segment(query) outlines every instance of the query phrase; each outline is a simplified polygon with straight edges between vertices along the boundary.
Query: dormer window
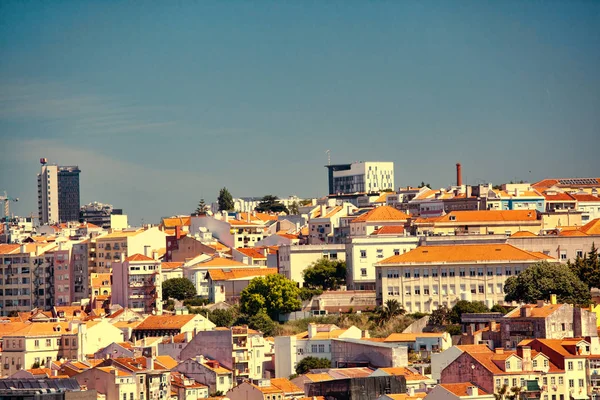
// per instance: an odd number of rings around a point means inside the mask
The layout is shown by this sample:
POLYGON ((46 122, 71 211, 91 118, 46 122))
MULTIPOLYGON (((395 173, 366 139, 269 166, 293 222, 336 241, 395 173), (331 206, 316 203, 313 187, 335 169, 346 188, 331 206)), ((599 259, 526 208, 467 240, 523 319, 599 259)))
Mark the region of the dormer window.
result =
POLYGON ((454 221, 456 220, 456 216, 452 215, 450 217, 449 215, 449 219, 450 221, 454 221))
POLYGON ((505 370, 507 371, 511 369, 511 364, 510 360, 507 360, 505 363, 505 370))

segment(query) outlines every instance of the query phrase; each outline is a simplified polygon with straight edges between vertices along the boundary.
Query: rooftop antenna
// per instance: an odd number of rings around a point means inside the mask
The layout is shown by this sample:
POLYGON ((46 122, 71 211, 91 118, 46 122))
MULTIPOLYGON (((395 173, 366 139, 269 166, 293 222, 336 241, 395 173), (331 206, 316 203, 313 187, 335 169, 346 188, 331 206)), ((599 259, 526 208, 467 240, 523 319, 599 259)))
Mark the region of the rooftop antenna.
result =
POLYGON ((331 151, 330 150, 326 150, 325 152, 327 155, 328 161, 328 165, 331 165, 331 159, 330 155, 331 151))

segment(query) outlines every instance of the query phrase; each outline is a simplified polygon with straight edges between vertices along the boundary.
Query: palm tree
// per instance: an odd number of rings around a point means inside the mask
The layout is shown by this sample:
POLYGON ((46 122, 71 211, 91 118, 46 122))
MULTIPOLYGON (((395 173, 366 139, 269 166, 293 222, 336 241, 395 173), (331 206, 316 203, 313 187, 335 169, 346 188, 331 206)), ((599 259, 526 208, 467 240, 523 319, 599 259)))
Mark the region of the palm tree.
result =
POLYGON ((400 315, 404 315, 406 311, 397 300, 391 299, 386 301, 385 306, 381 310, 378 317, 378 324, 382 325, 396 317, 400 315))

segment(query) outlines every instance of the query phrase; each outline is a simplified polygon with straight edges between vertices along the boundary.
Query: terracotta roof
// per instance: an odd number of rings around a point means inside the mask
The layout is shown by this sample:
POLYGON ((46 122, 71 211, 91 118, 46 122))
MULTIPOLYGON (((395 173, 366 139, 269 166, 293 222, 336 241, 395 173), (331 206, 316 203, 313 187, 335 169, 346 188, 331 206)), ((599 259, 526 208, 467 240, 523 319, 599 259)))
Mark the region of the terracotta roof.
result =
POLYGON ((543 195, 544 196, 546 201, 552 202, 556 201, 557 202, 574 202, 576 201, 572 196, 567 193, 550 193, 544 192, 543 195))
MULTIPOLYGON (((339 329, 334 329, 330 331, 326 331, 316 332, 316 334, 312 336, 313 341, 314 340, 319 339, 324 339, 337 338, 341 335, 347 331, 347 329, 343 329, 337 328, 339 329)), ((308 331, 307 331, 297 334, 296 337, 298 339, 309 339, 308 331)))
POLYGON ((277 232, 276 234, 279 236, 289 239, 294 240, 299 238, 299 236, 295 234, 283 233, 277 232))
POLYGON ((21 330, 30 325, 30 323, 20 322, 9 322, 7 323, 0 323, 0 338, 11 335, 14 332, 21 330))
POLYGON ((501 222, 524 221, 537 221, 537 214, 535 210, 479 210, 477 211, 453 211, 441 217, 437 222, 443 223, 447 222, 452 223, 477 222, 501 222))
POLYGON ((175 269, 183 266, 183 262, 162 262, 161 264, 161 268, 163 271, 168 270, 175 269))
POLYGON ((240 226, 261 227, 264 225, 260 224, 257 224, 252 222, 248 222, 244 220, 230 219, 229 218, 227 222, 231 225, 240 226))
POLYGON ((271 387, 272 386, 277 388, 287 395, 291 394, 300 393, 304 394, 304 390, 300 388, 296 385, 286 378, 270 378, 271 387))
POLYGON ((100 236, 96 239, 98 243, 99 242, 109 240, 120 239, 135 236, 144 231, 140 228, 139 230, 133 231, 119 231, 110 233, 106 235, 100 236))
POLYGON ((266 256, 255 248, 236 248, 237 251, 249 257, 257 259, 266 259, 266 256))
POLYGON ((579 230, 564 230, 559 232, 559 236, 569 236, 578 237, 589 236, 589 235, 579 230))
POLYGON ((156 361, 158 362, 167 369, 170 370, 174 368, 178 365, 178 362, 170 356, 168 355, 160 355, 155 357, 156 361))
POLYGON ((376 230, 371 234, 374 235, 393 235, 404 234, 405 230, 403 225, 385 225, 376 230))
POLYGON ((190 226, 191 224, 191 217, 187 216, 185 217, 177 217, 163 218, 162 223, 165 228, 174 228, 177 226, 190 226))
POLYGON ((388 368, 379 368, 390 375, 399 376, 404 376, 407 381, 413 381, 428 380, 429 378, 416 372, 414 372, 407 368, 403 367, 392 367, 388 368))
POLYGON ((536 237, 538 236, 533 233, 528 231, 518 231, 511 235, 511 237, 536 237))
POLYGON ((140 254, 141 253, 137 253, 135 254, 130 256, 125 259, 125 261, 131 262, 146 261, 158 261, 151 258, 150 257, 140 254))
POLYGON ((16 244, 0 244, 0 254, 4 254, 19 253, 20 245, 16 244))
POLYGON ((600 217, 589 222, 580 229, 583 232, 589 235, 600 235, 600 217))
POLYGON ((150 315, 135 328, 135 330, 148 330, 171 329, 180 329, 192 320, 193 320, 196 315, 194 314, 188 314, 186 315, 150 315))
POLYGON ((579 187, 596 186, 600 185, 600 178, 551 178, 549 179, 545 179, 534 184, 531 186, 536 187, 545 188, 554 186, 561 187, 579 187), (578 182, 569 183, 568 181, 571 180, 576 181, 581 179, 585 179, 590 181, 590 183, 583 184, 578 182), (592 183, 594 180, 597 183, 592 183), (563 183, 559 182, 563 180, 563 183))
POLYGON ((420 338, 443 338, 445 334, 441 333, 391 333, 386 339, 385 337, 385 342, 405 342, 414 341, 420 338))
POLYGON ((508 244, 469 244, 465 245, 421 246, 406 253, 390 257, 378 263, 382 265, 413 263, 460 262, 495 261, 525 261, 554 260, 549 256, 544 256, 523 250, 508 244))
MULTIPOLYGON (((47 336, 69 334, 73 334, 77 332, 77 329, 72 330, 74 331, 69 330, 69 322, 34 322, 27 325, 21 329, 13 332, 10 336, 47 336)), ((89 321, 88 324, 92 324, 89 321)))
POLYGON ((574 198, 579 202, 600 202, 600 197, 593 195, 585 193, 571 193, 570 195, 574 198))
POLYGON ((226 270, 220 269, 213 270, 207 271, 213 281, 219 281, 241 279, 255 277, 260 276, 264 276, 278 273, 278 268, 241 268, 239 269, 226 270))
POLYGON ((304 376, 312 382, 318 382, 334 380, 334 378, 328 374, 326 373, 308 373, 304 375, 304 376))
POLYGON ((377 207, 370 211, 350 221, 351 223, 364 222, 391 221, 406 221, 410 216, 404 212, 400 211, 393 207, 385 205, 383 206, 377 207))
POLYGON ((224 367, 219 363, 213 360, 207 360, 204 362, 200 364, 218 374, 230 374, 233 372, 232 371, 224 367))
POLYGON ((107 366, 103 367, 96 367, 96 369, 106 373, 108 374, 112 374, 114 370, 116 376, 131 376, 132 374, 128 372, 122 370, 111 366, 107 366))
POLYGON ((439 385, 448 391, 460 397, 469 395, 467 391, 469 387, 477 387, 479 395, 487 395, 488 393, 476 385, 470 382, 465 382, 461 383, 443 383, 439 385))
POLYGON ((110 286, 111 284, 111 280, 112 274, 110 273, 99 273, 95 274, 92 274, 91 279, 91 287, 94 288, 99 288, 105 286, 110 286), (107 280, 108 284, 104 284, 101 282, 106 282, 107 280))
POLYGON ((112 323, 113 326, 120 329, 123 328, 134 328, 138 326, 142 321, 120 321, 112 323))
MULTIPOLYGON (((264 222, 271 221, 275 221, 279 218, 278 217, 277 215, 272 215, 267 213, 257 212, 253 212, 255 213, 250 213, 250 220, 251 222, 255 221, 264 222)), ((247 221, 248 217, 248 213, 244 212, 240 212, 240 218, 245 221, 247 221)))

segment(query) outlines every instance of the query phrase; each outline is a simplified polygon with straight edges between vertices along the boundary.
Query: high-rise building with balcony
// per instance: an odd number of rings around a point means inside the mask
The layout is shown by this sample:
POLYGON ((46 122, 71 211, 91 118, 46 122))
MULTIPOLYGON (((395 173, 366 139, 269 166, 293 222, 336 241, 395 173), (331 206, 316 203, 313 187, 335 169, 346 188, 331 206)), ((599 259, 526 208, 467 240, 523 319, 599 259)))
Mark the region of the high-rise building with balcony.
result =
POLYGON ((67 166, 49 165, 46 158, 41 158, 40 162, 42 166, 40 172, 37 177, 38 185, 38 207, 40 222, 42 224, 52 224, 60 222, 76 221, 79 219, 80 199, 79 177, 80 171, 79 166, 67 166))

